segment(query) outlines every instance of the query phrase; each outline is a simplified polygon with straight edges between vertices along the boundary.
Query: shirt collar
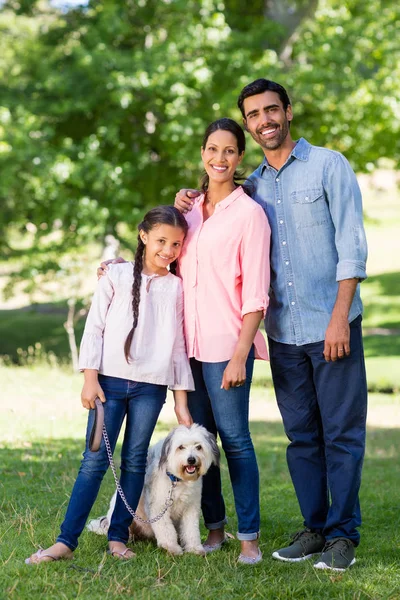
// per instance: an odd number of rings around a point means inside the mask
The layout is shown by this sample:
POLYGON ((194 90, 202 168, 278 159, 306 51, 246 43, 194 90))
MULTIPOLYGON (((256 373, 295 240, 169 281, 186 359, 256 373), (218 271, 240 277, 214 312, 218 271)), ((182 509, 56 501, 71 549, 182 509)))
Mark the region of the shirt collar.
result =
MULTIPOLYGON (((289 156, 286 162, 288 162, 290 159, 292 157, 305 162, 308 161, 309 156, 311 149, 311 145, 304 138, 300 138, 296 143, 296 144, 289 156)), ((264 170, 270 166, 265 156, 263 161, 260 166, 261 166, 261 174, 263 174, 264 170)))
MULTIPOLYGON (((233 202, 241 195, 244 193, 242 186, 239 186, 230 194, 223 200, 219 202, 215 205, 215 212, 220 211, 226 208, 233 202)), ((202 205, 204 203, 205 195, 206 194, 203 194, 200 199, 200 204, 202 205)))

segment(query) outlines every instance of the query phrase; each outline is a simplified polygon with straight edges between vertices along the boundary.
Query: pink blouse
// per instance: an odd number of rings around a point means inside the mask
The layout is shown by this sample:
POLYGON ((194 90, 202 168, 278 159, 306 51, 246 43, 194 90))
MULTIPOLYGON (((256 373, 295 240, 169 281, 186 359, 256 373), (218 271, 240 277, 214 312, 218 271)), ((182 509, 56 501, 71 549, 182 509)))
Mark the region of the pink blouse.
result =
MULTIPOLYGON (((266 311, 268 304, 268 293, 270 277, 269 255, 270 229, 264 210, 238 187, 226 198, 217 204, 213 215, 203 222, 203 194, 186 216, 190 228, 179 260, 179 266, 184 288, 184 320, 187 352, 189 356, 205 362, 222 362, 232 358, 241 331, 243 315, 251 312, 266 311)), ((254 341, 257 358, 268 360, 267 347, 262 333, 257 331, 254 341)))

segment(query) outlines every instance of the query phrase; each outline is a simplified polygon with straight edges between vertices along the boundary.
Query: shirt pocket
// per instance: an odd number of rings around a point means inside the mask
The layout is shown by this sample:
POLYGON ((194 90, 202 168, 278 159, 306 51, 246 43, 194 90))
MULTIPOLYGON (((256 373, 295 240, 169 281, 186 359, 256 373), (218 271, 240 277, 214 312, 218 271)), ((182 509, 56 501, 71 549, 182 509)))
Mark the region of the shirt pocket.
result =
POLYGON ((329 210, 322 187, 315 187, 302 190, 297 190, 291 193, 291 202, 293 209, 295 218, 296 228, 322 226, 330 221, 329 210))

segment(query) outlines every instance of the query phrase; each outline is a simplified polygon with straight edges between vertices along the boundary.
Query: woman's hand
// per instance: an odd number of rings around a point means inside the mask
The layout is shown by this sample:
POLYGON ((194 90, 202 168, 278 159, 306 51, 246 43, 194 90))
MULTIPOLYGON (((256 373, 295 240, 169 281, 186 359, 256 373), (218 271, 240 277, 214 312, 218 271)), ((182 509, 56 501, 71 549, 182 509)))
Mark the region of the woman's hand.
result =
POLYGON ((194 203, 194 199, 202 193, 200 191, 191 189, 182 189, 175 195, 175 201, 174 205, 180 212, 184 214, 188 212, 192 209, 194 203))
POLYGON ((81 402, 84 408, 89 409, 95 409, 95 400, 98 396, 102 403, 106 403, 106 399, 103 391, 98 381, 97 372, 96 370, 90 370, 88 369, 84 371, 85 377, 85 381, 82 389, 81 396, 81 402))
POLYGON ((229 390, 232 387, 238 387, 244 384, 246 380, 246 360, 242 359, 238 359, 232 358, 229 362, 227 366, 224 371, 221 384, 221 389, 229 390))
POLYGON ((124 263, 128 261, 125 261, 122 257, 118 257, 115 259, 111 259, 101 262, 101 266, 97 268, 97 278, 99 279, 104 275, 105 275, 108 269, 108 265, 111 264, 124 263))

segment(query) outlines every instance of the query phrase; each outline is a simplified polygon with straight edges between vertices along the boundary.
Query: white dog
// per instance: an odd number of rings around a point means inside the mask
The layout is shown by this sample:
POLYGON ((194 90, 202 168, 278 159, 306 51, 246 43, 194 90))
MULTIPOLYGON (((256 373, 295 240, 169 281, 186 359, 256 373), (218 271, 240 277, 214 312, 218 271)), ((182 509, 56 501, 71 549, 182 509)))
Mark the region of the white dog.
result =
MULTIPOLYGON (((147 539, 156 538, 158 546, 175 555, 180 554, 184 551, 203 555, 205 552, 201 543, 199 525, 201 501, 202 479, 212 464, 219 464, 220 453, 214 436, 201 426, 194 423, 190 428, 181 425, 172 430, 167 437, 149 448, 144 486, 137 510, 138 516, 144 519, 152 518, 162 513, 172 482, 176 483, 172 497, 173 503, 160 520, 151 524, 143 524, 135 518, 129 530, 134 539, 147 539)), ((99 534, 106 534, 115 505, 116 492, 112 498, 107 516, 89 522, 87 526, 89 530, 99 534)))

